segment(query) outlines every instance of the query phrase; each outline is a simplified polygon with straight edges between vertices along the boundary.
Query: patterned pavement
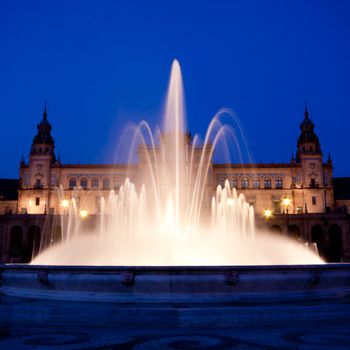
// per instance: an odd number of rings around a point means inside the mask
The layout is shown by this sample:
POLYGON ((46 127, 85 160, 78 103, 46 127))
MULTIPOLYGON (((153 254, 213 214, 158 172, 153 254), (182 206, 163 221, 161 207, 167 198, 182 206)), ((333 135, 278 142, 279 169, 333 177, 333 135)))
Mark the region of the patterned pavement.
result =
POLYGON ((84 349, 130 349, 139 350, 172 349, 262 349, 266 350, 289 349, 341 349, 348 350, 350 346, 350 329, 348 324, 337 324, 335 319, 334 324, 315 327, 311 324, 307 325, 292 325, 281 328, 277 326, 268 328, 253 326, 249 328, 227 328, 215 327, 210 329, 192 328, 165 329, 149 328, 136 328, 74 327, 64 328, 66 327, 33 326, 1 327, 0 334, 0 349, 65 349, 69 350, 84 349))

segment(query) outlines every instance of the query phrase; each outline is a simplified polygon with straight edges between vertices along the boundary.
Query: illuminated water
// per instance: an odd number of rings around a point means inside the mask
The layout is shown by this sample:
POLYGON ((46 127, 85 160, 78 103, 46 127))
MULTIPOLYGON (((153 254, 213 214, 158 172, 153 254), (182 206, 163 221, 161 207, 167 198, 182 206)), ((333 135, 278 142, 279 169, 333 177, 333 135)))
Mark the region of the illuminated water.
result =
MULTIPOLYGON (((254 211, 245 200, 244 195, 238 195, 226 180, 224 187, 218 186, 216 192, 212 194, 211 162, 214 151, 219 142, 226 145, 226 137, 230 136, 237 147, 237 153, 241 150, 236 134, 241 132, 238 119, 227 109, 221 110, 210 123, 204 141, 200 145, 198 135, 192 139, 185 131, 185 113, 181 72, 179 64, 175 59, 172 66, 165 113, 163 131, 153 134, 147 122, 143 121, 135 128, 130 150, 131 155, 137 150, 139 158, 139 165, 142 181, 134 185, 128 178, 118 192, 112 190, 107 198, 101 198, 99 220, 93 229, 84 227, 84 212, 78 203, 79 190, 74 191, 59 218, 60 232, 48 230, 43 237, 40 255, 33 260, 33 264, 78 265, 230 265, 289 264, 304 264, 321 263, 320 259, 308 249, 297 243, 261 232, 255 232, 254 211), (220 122, 221 114, 229 115, 236 126, 236 130, 220 122)), ((56 192, 60 202, 67 197, 61 186, 56 192)))

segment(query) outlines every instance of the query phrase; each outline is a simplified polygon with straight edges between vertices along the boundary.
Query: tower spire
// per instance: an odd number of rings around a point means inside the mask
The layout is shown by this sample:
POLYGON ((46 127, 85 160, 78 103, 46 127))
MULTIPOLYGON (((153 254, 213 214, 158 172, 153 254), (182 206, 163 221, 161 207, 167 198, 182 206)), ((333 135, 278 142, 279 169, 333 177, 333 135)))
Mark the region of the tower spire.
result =
POLYGON ((300 125, 301 132, 297 144, 297 148, 296 161, 299 162, 301 154, 321 154, 321 150, 319 140, 314 130, 314 124, 309 117, 309 112, 307 106, 307 102, 305 101, 304 119, 300 125))
POLYGON ((305 100, 305 107, 304 114, 305 118, 308 118, 309 116, 308 108, 307 104, 307 100, 305 100))
POLYGON ((42 120, 40 122, 37 126, 37 133, 34 138, 32 144, 31 155, 38 154, 50 154, 54 155, 53 150, 54 152, 54 140, 51 134, 51 130, 52 128, 47 118, 47 106, 45 102, 42 120))
POLYGON ((46 100, 44 104, 43 119, 46 120, 47 120, 47 105, 46 100))
POLYGON ((329 151, 328 156, 327 162, 331 164, 332 163, 331 154, 329 151))

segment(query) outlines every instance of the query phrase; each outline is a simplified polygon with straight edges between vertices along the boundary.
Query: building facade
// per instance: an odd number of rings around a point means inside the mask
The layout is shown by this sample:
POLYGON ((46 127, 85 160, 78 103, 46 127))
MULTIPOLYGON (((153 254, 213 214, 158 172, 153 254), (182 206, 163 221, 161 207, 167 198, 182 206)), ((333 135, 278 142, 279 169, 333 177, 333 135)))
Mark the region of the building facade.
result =
MULTIPOLYGON (((279 214, 288 209, 290 214, 315 213, 331 212, 335 206, 332 182, 332 162, 330 158, 324 163, 319 140, 314 130, 314 125, 310 118, 306 109, 300 127, 301 131, 297 143, 297 154, 289 163, 269 164, 210 164, 210 172, 207 179, 209 198, 213 195, 218 184, 224 185, 225 180, 228 179, 232 187, 245 194, 247 201, 254 206, 257 215, 262 215, 265 209, 270 209, 274 213, 279 214), (285 197, 289 199, 287 208, 283 205, 285 197)), ((140 161, 137 165, 114 164, 62 164, 60 160, 56 159, 54 151, 54 141, 51 135, 51 126, 48 121, 45 108, 42 121, 37 125, 38 131, 33 140, 28 163, 21 161, 20 170, 20 184, 18 202, 18 213, 41 214, 52 212, 59 213, 60 205, 55 194, 57 186, 61 185, 69 199, 73 190, 79 187, 87 191, 89 199, 82 200, 90 214, 98 214, 98 199, 103 195, 107 195, 111 189, 118 190, 127 176, 138 185, 145 176, 143 153, 139 152, 140 161)), ((186 142, 191 142, 189 137, 186 142)))
MULTIPOLYGON (((226 180, 240 193, 244 194, 248 203, 254 206, 257 224, 282 234, 291 234, 305 241, 317 243, 322 254, 333 260, 350 260, 349 221, 347 210, 350 200, 342 197, 339 203, 334 195, 332 165, 330 157, 324 162, 319 139, 315 132, 315 127, 305 107, 304 117, 300 125, 300 133, 298 138, 296 155, 289 163, 231 164, 216 164, 210 163, 207 181, 204 207, 210 207, 210 200, 219 184, 223 186, 226 180)), ((37 133, 33 139, 28 162, 21 160, 20 167, 17 208, 11 208, 12 216, 7 215, 3 220, 1 243, 2 261, 10 261, 20 250, 21 242, 30 250, 35 239, 42 231, 44 214, 62 214, 62 199, 71 199, 75 190, 80 187, 78 205, 92 216, 99 214, 101 196, 107 197, 111 189, 118 191, 127 176, 139 187, 145 176, 145 154, 139 148, 139 162, 133 165, 119 164, 63 164, 55 155, 55 143, 51 133, 52 128, 48 120, 45 106, 42 119, 37 126, 37 133), (58 196, 58 185, 64 191, 58 196), (15 231, 18 239, 11 239, 14 235, 15 231), (27 226, 23 224, 27 217, 27 226), (13 220, 13 225, 7 224, 13 220)), ((185 134, 185 144, 191 144, 191 137, 185 134)), ((30 254, 26 253, 26 260, 30 254)))

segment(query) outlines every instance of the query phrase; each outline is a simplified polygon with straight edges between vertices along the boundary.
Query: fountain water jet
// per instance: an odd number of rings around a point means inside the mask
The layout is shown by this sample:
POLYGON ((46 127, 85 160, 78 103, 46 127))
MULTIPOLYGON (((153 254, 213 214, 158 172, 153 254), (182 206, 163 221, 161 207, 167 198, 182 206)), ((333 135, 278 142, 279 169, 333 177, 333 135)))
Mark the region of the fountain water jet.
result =
MULTIPOLYGON (((135 129, 130 154, 138 151, 139 161, 139 169, 143 179, 134 185, 128 178, 118 192, 112 190, 107 198, 101 198, 101 208, 96 227, 88 230, 82 226, 76 199, 79 195, 79 190, 74 191, 69 207, 60 216, 61 244, 52 245, 52 234, 44 237, 41 254, 33 260, 31 264, 76 265, 161 266, 178 265, 245 265, 321 263, 321 259, 307 249, 298 244, 279 237, 273 237, 261 232, 255 233, 254 211, 245 200, 242 194, 238 195, 235 189, 231 188, 227 179, 223 188, 219 185, 214 196, 210 189, 210 168, 214 150, 220 141, 226 142, 225 135, 230 132, 240 154, 240 148, 235 133, 242 131, 238 122, 237 131, 226 124, 220 123, 220 115, 224 113, 230 115, 237 124, 236 116, 227 109, 220 111, 210 123, 203 144, 199 145, 199 136, 192 138, 185 131, 185 112, 180 64, 175 60, 172 67, 165 113, 164 132, 153 135, 147 122, 143 121, 135 129)), ((58 198, 62 200, 65 196, 62 186, 57 190, 58 198)))

